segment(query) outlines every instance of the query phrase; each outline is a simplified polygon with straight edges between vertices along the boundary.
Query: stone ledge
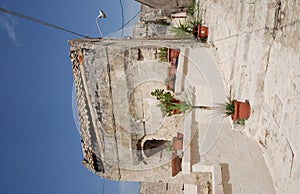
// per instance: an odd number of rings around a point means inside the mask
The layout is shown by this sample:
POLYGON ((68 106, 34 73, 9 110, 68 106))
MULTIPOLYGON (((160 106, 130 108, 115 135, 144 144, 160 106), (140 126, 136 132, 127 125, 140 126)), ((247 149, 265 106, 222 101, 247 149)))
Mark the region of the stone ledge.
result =
POLYGON ((184 194, 198 193, 197 192, 197 185, 189 184, 184 184, 184 194))
POLYGON ((183 125, 184 131, 183 146, 183 150, 184 152, 182 162, 182 173, 185 174, 190 174, 191 170, 191 149, 190 144, 192 136, 191 135, 191 126, 192 114, 188 114, 185 119, 183 125))
POLYGON ((212 194, 223 194, 224 192, 223 187, 222 172, 221 165, 217 163, 216 164, 208 165, 204 165, 200 163, 199 163, 192 165, 192 172, 211 172, 212 174, 212 194))

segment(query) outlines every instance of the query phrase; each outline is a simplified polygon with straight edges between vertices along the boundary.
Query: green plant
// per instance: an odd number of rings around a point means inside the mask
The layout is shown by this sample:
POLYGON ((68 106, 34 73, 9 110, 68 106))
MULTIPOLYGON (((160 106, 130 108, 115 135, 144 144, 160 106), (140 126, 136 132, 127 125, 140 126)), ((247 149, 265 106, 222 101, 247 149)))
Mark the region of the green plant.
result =
POLYGON ((190 22, 187 22, 183 23, 179 22, 179 25, 176 27, 171 27, 170 32, 175 33, 176 36, 182 38, 192 38, 193 36, 192 31, 192 27, 190 22))
POLYGON ((158 107, 160 107, 163 117, 165 116, 169 116, 173 115, 175 111, 180 110, 178 111, 183 111, 185 110, 181 109, 185 107, 185 105, 181 104, 181 101, 175 98, 173 94, 172 95, 170 91, 164 91, 164 89, 155 89, 152 93, 151 91, 151 95, 156 97, 156 99, 160 102, 158 105, 158 107), (180 106, 184 105, 183 106, 183 107, 180 106))
MULTIPOLYGON (((211 106, 196 106, 191 104, 187 99, 185 100, 179 99, 174 96, 170 91, 166 91, 163 89, 155 89, 151 94, 151 95, 156 97, 156 99, 160 102, 158 105, 160 108, 162 112, 163 116, 170 116, 177 113, 182 113, 188 111, 189 111, 194 108, 198 108, 204 110, 215 110, 226 116, 230 116, 230 115, 234 114, 235 109, 234 105, 234 101, 230 98, 228 98, 226 102, 215 106, 209 107, 211 106)), ((238 123, 243 123, 243 120, 238 123)))
POLYGON ((194 15, 196 4, 196 0, 192 0, 190 5, 188 7, 188 11, 187 11, 190 15, 194 15))
POLYGON ((227 103, 226 101, 225 104, 225 114, 226 116, 230 116, 230 115, 234 114, 235 109, 234 106, 234 101, 229 98, 228 99, 227 103))
POLYGON ((175 33, 176 36, 182 38, 190 38, 194 37, 193 30, 194 26, 200 24, 201 26, 202 22, 202 19, 198 17, 193 17, 193 18, 188 20, 183 23, 182 24, 179 20, 179 23, 177 27, 174 27, 174 26, 170 28, 170 32, 175 33))
POLYGON ((169 152, 173 151, 172 150, 172 142, 171 141, 167 141, 165 144, 165 150, 169 152))
POLYGON ((196 24, 200 24, 201 26, 202 22, 202 18, 201 16, 200 5, 198 1, 196 4, 196 0, 192 0, 190 5, 188 7, 187 13, 193 17, 193 19, 192 19, 195 23, 196 24))
POLYGON ((200 5, 198 1, 197 5, 197 9, 196 12, 197 10, 197 15, 194 19, 196 23, 194 24, 198 24, 202 25, 202 18, 200 9, 200 5))
POLYGON ((201 18, 199 19, 194 18, 189 21, 189 22, 191 26, 194 26, 200 24, 201 26, 202 22, 202 19, 201 18))
POLYGON ((158 105, 158 107, 160 107, 163 117, 166 116, 170 116, 177 113, 181 113, 187 111, 189 111, 194 108, 198 108, 207 110, 211 110, 212 109, 211 107, 203 106, 197 106, 191 105, 191 103, 187 100, 181 100, 177 98, 169 91, 164 91, 164 89, 155 89, 152 93, 151 91, 151 95, 156 97, 156 99, 160 102, 158 105))
MULTIPOLYGON (((187 100, 182 100, 175 97, 170 91, 166 91, 163 89, 155 89, 151 94, 151 95, 156 97, 156 99, 160 102, 157 107, 160 107, 163 117, 165 116, 169 116, 180 113, 188 112, 195 108, 198 108, 204 110, 216 110, 225 116, 230 116, 234 114, 235 113, 235 109, 234 104, 235 101, 228 97, 226 103, 218 104, 219 105, 210 107, 211 106, 197 106, 193 105, 187 100)), ((235 122, 236 124, 245 125, 245 119, 240 119, 235 122)))
POLYGON ((169 60, 167 59, 168 53, 168 48, 166 47, 161 47, 157 49, 157 52, 159 61, 163 62, 167 62, 169 60))
POLYGON ((239 120, 235 121, 235 123, 243 126, 245 125, 245 119, 237 119, 239 120))
POLYGON ((227 100, 223 103, 219 103, 215 105, 213 109, 218 113, 215 115, 224 115, 225 117, 234 114, 235 109, 234 104, 234 100, 233 100, 229 97, 227 97, 227 100))
POLYGON ((157 49, 159 50, 158 51, 161 53, 167 53, 168 49, 167 47, 161 47, 157 49))

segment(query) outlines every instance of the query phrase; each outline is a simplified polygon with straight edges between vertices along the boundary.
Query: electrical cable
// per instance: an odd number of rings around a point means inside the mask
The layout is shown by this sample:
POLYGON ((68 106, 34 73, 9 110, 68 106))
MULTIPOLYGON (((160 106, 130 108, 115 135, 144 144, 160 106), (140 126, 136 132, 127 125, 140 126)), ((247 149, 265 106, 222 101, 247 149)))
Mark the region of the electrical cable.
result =
POLYGON ((50 23, 34 18, 20 13, 9 10, 2 8, 0 8, 0 11, 5 13, 13 15, 21 18, 27 20, 43 25, 56 29, 63 31, 79 36, 86 38, 88 38, 88 36, 86 35, 81 34, 67 29, 50 23))
POLYGON ((112 33, 109 35, 107 36, 110 37, 110 35, 115 33, 123 28, 138 16, 141 10, 138 10, 134 16, 129 20, 125 23, 123 27, 122 26, 120 27, 112 33))
POLYGON ((122 19, 122 25, 121 38, 123 36, 124 24, 124 12, 122 0, 119 0, 121 9, 122 19))
MULTIPOLYGON (((129 20, 124 24, 124 27, 128 24, 134 19, 137 17, 140 12, 140 10, 138 10, 136 14, 129 20)), ((117 29, 119 30, 122 28, 117 29)))

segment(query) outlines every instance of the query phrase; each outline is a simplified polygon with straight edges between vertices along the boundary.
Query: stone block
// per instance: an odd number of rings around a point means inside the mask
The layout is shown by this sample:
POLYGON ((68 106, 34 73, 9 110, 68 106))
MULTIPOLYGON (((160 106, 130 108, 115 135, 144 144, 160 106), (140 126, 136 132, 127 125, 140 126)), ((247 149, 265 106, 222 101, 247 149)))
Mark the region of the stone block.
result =
POLYGON ((196 194, 197 192, 197 185, 189 184, 184 184, 184 194, 190 194, 195 193, 196 194))

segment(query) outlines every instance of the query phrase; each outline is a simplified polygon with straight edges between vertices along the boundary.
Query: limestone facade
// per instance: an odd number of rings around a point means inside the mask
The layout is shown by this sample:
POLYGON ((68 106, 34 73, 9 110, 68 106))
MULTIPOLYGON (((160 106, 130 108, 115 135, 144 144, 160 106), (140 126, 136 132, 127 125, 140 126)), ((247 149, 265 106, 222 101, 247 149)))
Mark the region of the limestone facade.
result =
POLYGON ((183 184, 179 184, 161 183, 152 183, 142 182, 141 184, 140 182, 140 187, 139 194, 157 194, 161 193, 166 194, 172 194, 176 193, 177 194, 183 194, 184 192, 184 186, 183 184))
POLYGON ((189 5, 190 5, 191 1, 192 0, 136 0, 136 1, 141 3, 152 8, 163 10, 165 10, 169 12, 170 14, 173 13, 180 11, 182 11, 186 10, 189 5))
POLYGON ((170 32, 170 28, 171 16, 167 11, 150 7, 145 5, 141 5, 141 12, 139 16, 139 20, 136 23, 133 32, 133 38, 157 37, 161 38, 165 37, 174 37, 174 35, 170 32))

